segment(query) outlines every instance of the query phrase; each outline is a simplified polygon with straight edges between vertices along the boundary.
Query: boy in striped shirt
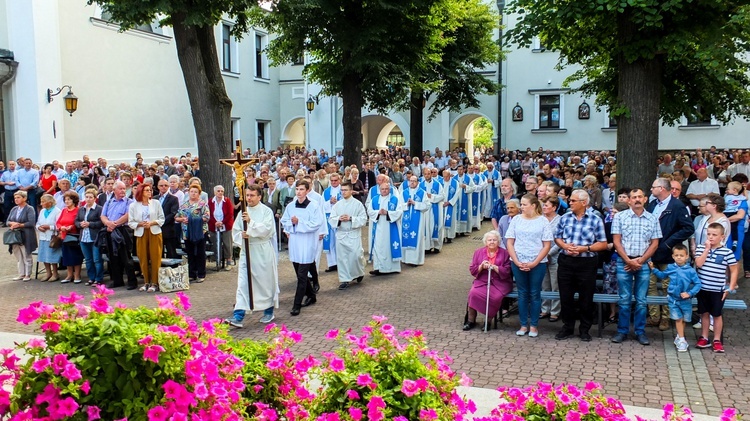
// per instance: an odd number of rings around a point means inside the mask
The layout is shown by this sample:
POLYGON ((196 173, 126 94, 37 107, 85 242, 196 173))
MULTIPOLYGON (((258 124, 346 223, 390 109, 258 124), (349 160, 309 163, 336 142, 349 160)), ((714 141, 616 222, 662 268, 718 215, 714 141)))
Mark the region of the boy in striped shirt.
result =
POLYGON ((731 249, 724 246, 722 242, 725 237, 724 227, 718 223, 712 223, 708 226, 706 244, 697 246, 695 263, 698 275, 701 281, 701 289, 697 295, 698 305, 698 312, 701 316, 702 328, 701 335, 696 345, 697 348, 707 348, 712 347, 714 352, 723 353, 724 349, 720 340, 723 326, 722 312, 724 301, 728 294, 736 293, 737 287, 738 269, 737 262, 731 249), (709 327, 709 315, 714 317, 714 339, 711 344, 708 339, 709 327), (729 287, 727 290, 726 281, 727 267, 729 271, 729 287))

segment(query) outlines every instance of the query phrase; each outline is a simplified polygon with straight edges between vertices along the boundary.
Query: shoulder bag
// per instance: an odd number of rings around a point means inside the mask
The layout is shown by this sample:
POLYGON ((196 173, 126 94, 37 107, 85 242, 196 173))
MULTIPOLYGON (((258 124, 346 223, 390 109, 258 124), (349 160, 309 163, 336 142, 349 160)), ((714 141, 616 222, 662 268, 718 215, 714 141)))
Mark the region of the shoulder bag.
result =
POLYGON ((3 235, 3 243, 6 245, 10 245, 23 244, 23 233, 19 230, 14 230, 12 229, 7 231, 3 235))

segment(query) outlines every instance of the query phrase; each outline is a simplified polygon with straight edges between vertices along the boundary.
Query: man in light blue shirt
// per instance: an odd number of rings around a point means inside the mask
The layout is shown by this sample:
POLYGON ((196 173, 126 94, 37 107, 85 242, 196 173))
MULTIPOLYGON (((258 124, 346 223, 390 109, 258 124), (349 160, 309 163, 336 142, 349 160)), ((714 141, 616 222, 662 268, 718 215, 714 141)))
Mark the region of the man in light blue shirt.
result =
POLYGON ((36 190, 38 186, 40 175, 39 171, 32 168, 33 161, 29 158, 26 158, 24 162, 24 167, 16 171, 16 178, 18 190, 27 191, 28 203, 36 212, 37 199, 36 190))
POLYGON ((0 185, 4 186, 5 190, 4 194, 3 213, 2 223, 5 223, 14 204, 13 196, 18 188, 16 178, 16 162, 11 160, 12 161, 8 161, 8 168, 0 177, 0 185))

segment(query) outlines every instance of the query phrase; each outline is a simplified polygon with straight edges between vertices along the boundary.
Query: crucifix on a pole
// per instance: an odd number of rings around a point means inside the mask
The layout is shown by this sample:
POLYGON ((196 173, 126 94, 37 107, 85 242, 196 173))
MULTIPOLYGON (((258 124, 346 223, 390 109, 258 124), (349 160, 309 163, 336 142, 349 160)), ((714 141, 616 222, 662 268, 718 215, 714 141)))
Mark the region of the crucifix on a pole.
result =
MULTIPOLYGON (((258 159, 253 157, 245 158, 242 154, 242 149, 241 140, 237 139, 236 146, 233 158, 224 159, 220 159, 221 163, 233 168, 235 175, 235 185, 239 193, 241 206, 241 213, 245 214, 247 207, 245 193, 245 175, 244 171, 246 167, 256 162, 258 159)), ((249 302, 250 310, 254 311, 253 293, 249 244, 249 239, 243 236, 246 268, 247 270, 247 279, 249 295, 249 302)), ((243 218, 243 232, 247 232, 247 223, 243 218)))

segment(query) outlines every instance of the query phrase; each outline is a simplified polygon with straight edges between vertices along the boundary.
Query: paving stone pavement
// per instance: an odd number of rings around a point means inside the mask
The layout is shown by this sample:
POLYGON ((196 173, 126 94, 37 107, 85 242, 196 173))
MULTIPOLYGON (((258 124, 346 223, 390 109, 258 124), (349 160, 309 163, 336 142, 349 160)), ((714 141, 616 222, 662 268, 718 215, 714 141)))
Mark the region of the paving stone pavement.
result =
MULTIPOLYGON (((294 348, 296 355, 317 354, 331 350, 333 344, 323 338, 329 329, 358 329, 369 321, 373 314, 386 315, 397 329, 420 329, 426 335, 430 348, 446 352, 454 358, 453 369, 467 373, 481 389, 505 385, 522 387, 541 381, 557 383, 568 382, 580 385, 592 380, 602 384, 606 393, 622 400, 624 404, 641 407, 660 408, 668 401, 689 404, 696 412, 716 416, 726 407, 735 407, 743 413, 750 413, 750 319, 747 312, 728 312, 725 317, 725 355, 691 347, 690 352, 677 354, 672 343, 674 332, 648 328, 647 333, 653 341, 651 346, 641 346, 634 339, 615 345, 608 340, 615 332, 615 326, 607 326, 603 337, 586 344, 578 340, 556 341, 553 337, 562 324, 540 320, 540 336, 535 339, 513 335, 518 326, 518 316, 511 316, 496 330, 484 333, 477 329, 467 332, 461 330, 466 303, 466 296, 472 280, 467 269, 473 252, 481 244, 481 232, 475 232, 472 236, 459 238, 444 247, 441 254, 426 256, 426 266, 413 268, 405 265, 401 274, 373 278, 366 275, 363 282, 344 291, 337 291, 338 281, 336 273, 320 273, 321 288, 317 304, 303 309, 299 317, 289 316, 296 283, 291 265, 282 251, 279 268, 280 304, 275 322, 302 333, 305 340, 294 348)), ((60 295, 74 290, 83 293, 88 290, 84 285, 11 281, 15 274, 15 261, 11 255, 3 252, 0 256, 0 332, 34 334, 33 326, 25 326, 15 322, 18 309, 35 300, 53 301, 60 295)), ((236 266, 227 272, 214 272, 211 263, 206 283, 194 285, 188 293, 194 306, 187 314, 197 319, 222 318, 231 315, 236 286, 236 266)), ((154 298, 149 294, 117 288, 114 298, 129 306, 155 306, 154 298)), ((263 325, 255 322, 261 314, 257 313, 246 317, 245 329, 231 330, 239 338, 264 338, 263 325)), ((741 280, 737 298, 750 299, 741 280)), ((688 338, 692 345, 694 332, 688 331, 688 338)), ((485 222, 483 231, 489 230, 490 224, 485 222)))

